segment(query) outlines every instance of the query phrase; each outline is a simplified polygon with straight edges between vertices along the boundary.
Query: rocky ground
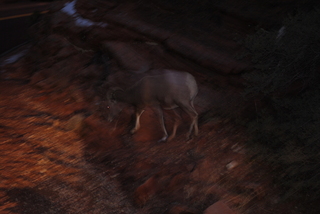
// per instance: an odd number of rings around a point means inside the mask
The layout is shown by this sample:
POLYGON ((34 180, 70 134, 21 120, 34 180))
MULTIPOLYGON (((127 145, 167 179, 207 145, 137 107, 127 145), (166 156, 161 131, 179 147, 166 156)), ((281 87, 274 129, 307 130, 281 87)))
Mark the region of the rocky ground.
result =
MULTIPOLYGON (((197 18, 182 19, 184 13, 172 9, 175 5, 129 1, 89 1, 79 0, 71 2, 65 1, 53 4, 49 13, 40 19, 29 31, 34 39, 32 43, 1 59, 2 64, 0 76, 0 148, 1 152, 0 167, 0 213, 172 213, 202 213, 211 205, 219 201, 235 213, 291 213, 318 213, 311 202, 301 200, 290 203, 281 201, 281 187, 273 185, 273 166, 267 166, 251 157, 245 143, 247 137, 241 121, 253 115, 257 107, 242 97, 242 80, 239 74, 251 68, 249 63, 236 57, 243 48, 238 42, 254 29, 253 22, 247 18, 239 19, 236 15, 217 8, 214 14, 203 11, 197 18), (199 85, 199 93, 194 104, 199 114, 199 136, 187 141, 185 135, 189 119, 182 113, 184 124, 178 130, 177 137, 170 142, 156 143, 161 136, 157 119, 152 109, 147 109, 141 120, 141 128, 134 136, 128 133, 133 124, 132 117, 133 109, 129 107, 124 110, 116 122, 110 123, 106 121, 107 112, 105 100, 105 93, 110 85, 129 86, 148 72, 148 68, 167 68, 187 71, 194 75, 199 85)), ((172 124, 169 110, 165 114, 169 131, 172 124)), ((270 25, 270 19, 264 19, 264 25, 270 25)))

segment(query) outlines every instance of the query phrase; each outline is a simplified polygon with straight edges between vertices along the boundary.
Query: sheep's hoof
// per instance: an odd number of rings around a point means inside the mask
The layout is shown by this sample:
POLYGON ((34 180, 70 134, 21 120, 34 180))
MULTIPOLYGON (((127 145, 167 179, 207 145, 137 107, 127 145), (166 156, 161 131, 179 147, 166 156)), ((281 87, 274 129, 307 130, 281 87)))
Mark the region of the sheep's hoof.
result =
POLYGON ((168 136, 167 135, 161 138, 161 139, 157 141, 158 143, 163 142, 165 142, 167 140, 168 136))
POLYGON ((135 129, 133 129, 129 132, 132 134, 136 133, 137 130, 135 129))

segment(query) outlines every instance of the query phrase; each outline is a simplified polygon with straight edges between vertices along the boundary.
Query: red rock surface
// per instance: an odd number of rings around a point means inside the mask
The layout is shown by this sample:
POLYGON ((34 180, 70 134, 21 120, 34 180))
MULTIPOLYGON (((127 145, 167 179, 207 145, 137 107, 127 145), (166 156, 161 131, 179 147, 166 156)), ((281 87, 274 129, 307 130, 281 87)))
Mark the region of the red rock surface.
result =
POLYGON ((215 203, 209 207, 204 211, 204 214, 235 214, 235 212, 229 208, 226 204, 221 201, 219 201, 215 203))
MULTIPOLYGON (((296 208, 289 211, 279 201, 279 188, 272 184, 272 168, 257 161, 249 155, 245 144, 246 136, 244 127, 235 122, 251 114, 252 105, 242 98, 241 77, 237 74, 249 68, 248 62, 236 60, 235 55, 242 47, 231 39, 236 35, 240 39, 253 30, 247 24, 247 16, 242 20, 236 19, 234 13, 222 13, 225 38, 204 32, 199 42, 195 37, 198 26, 178 30, 165 22, 157 24, 155 16, 147 20, 148 15, 165 11, 182 22, 180 12, 170 12, 170 7, 157 7, 144 1, 144 6, 132 1, 89 1, 79 0, 74 4, 79 16, 97 23, 107 23, 106 27, 96 26, 84 27, 76 26, 73 18, 60 11, 68 1, 58 1, 53 4, 49 13, 31 29, 36 39, 28 46, 26 54, 15 63, 3 64, 0 72, 0 129, 1 133, 0 186, 0 213, 201 213, 217 201, 225 201, 219 208, 227 210, 229 206, 236 213, 285 213, 296 214, 305 212, 304 204, 296 203, 296 208), (109 86, 114 84, 128 87, 143 76, 149 67, 184 70, 194 75, 199 85, 199 93, 195 101, 195 107, 199 113, 200 134, 189 142, 184 138, 189 118, 182 113, 184 123, 178 130, 176 139, 166 143, 155 143, 161 136, 156 115, 148 108, 141 118, 141 129, 134 135, 128 134, 132 124, 133 108, 127 107, 113 124, 106 121, 107 112, 105 100, 105 93, 109 86), (207 44, 211 39, 212 45, 207 44)), ((170 111, 165 113, 169 130, 172 126, 170 111)), ((211 29, 221 33, 222 27, 208 23, 211 29)), ((11 56, 5 56, 2 62, 11 56)))

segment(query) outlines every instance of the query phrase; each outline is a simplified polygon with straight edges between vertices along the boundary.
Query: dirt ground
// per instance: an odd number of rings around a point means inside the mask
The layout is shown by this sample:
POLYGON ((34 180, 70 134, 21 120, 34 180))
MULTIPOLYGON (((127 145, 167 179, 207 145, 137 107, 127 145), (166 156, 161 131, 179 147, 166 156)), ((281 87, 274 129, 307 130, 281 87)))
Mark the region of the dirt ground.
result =
MULTIPOLYGON (((114 1, 94 1, 90 3, 78 0, 77 7, 79 14, 96 22, 108 22, 109 28, 92 27, 85 30, 73 24, 73 20, 60 12, 63 2, 53 4, 51 12, 29 31, 35 36, 36 41, 1 59, 2 65, 0 73, 0 213, 139 213, 143 214, 158 213, 202 213, 212 204, 221 201, 236 213, 257 214, 267 214, 271 213, 292 214, 318 213, 315 203, 305 200, 281 202, 282 188, 273 183, 274 168, 258 161, 250 155, 246 142, 245 126, 241 121, 253 116, 256 106, 242 97, 243 86, 239 71, 248 63, 235 60, 235 55, 242 48, 233 39, 235 34, 240 38, 253 29, 244 25, 246 20, 240 20, 244 27, 234 29, 233 25, 223 25, 228 36, 203 36, 199 45, 195 45, 193 35, 180 36, 186 29, 176 32, 151 23, 156 21, 147 18, 151 13, 138 13, 131 3, 115 6, 114 1), (199 114, 199 135, 187 141, 185 136, 190 119, 182 112, 183 123, 178 130, 176 138, 169 142, 157 143, 162 134, 155 112, 149 107, 141 118, 141 129, 132 136, 129 131, 133 124, 133 107, 127 106, 116 121, 109 123, 106 119, 108 113, 106 108, 105 93, 110 83, 127 86, 143 76, 150 66, 158 68, 167 68, 187 71, 195 76, 199 89, 195 102, 195 107, 199 114), (13 55, 26 49, 26 55, 12 63, 4 63, 13 55), (212 58, 195 54, 201 52, 222 56, 212 63, 212 58), (91 8, 104 4, 103 10, 90 13, 91 8), (173 35, 162 42, 160 37, 169 33, 173 35), (212 40, 219 44, 220 48, 210 42, 211 48, 205 43, 212 40), (155 39, 151 32, 161 31, 155 39), (146 19, 150 21, 141 26, 141 21, 146 19), (144 29, 150 29, 150 25, 154 30, 143 33, 144 29), (123 24, 123 13, 127 21, 123 24), (97 16, 108 11, 105 16, 97 16)), ((166 110, 165 115, 168 131, 172 126, 172 112, 166 110)), ((234 16, 230 17, 223 13, 224 23, 233 23, 234 16)))
MULTIPOLYGON (((236 210, 257 209, 252 201, 258 201, 271 191, 265 191, 270 182, 266 172, 254 164, 254 160, 247 159, 243 142, 243 130, 233 125, 227 118, 218 116, 206 118, 200 116, 200 135, 187 142, 185 138, 188 122, 188 117, 183 116, 186 125, 180 126, 176 139, 166 143, 156 143, 161 136, 157 119, 152 109, 147 109, 141 120, 141 128, 133 137, 129 132, 132 111, 129 107, 121 115, 116 126, 107 122, 103 116, 91 113, 90 103, 70 101, 70 92, 62 92, 43 90, 29 84, 27 78, 20 77, 13 79, 1 78, 1 162, 1 196, 1 213, 149 213, 162 213, 180 208, 195 213, 199 213, 218 200, 223 200, 236 210)), ((221 93, 212 91, 204 85, 200 85, 200 92, 195 102, 196 107, 200 115, 207 109, 218 105, 216 99, 223 100, 221 93)), ((13 76, 14 72, 3 74, 13 76)), ((169 111, 165 118, 171 117, 169 111)), ((168 119, 169 130, 171 123, 168 119)))

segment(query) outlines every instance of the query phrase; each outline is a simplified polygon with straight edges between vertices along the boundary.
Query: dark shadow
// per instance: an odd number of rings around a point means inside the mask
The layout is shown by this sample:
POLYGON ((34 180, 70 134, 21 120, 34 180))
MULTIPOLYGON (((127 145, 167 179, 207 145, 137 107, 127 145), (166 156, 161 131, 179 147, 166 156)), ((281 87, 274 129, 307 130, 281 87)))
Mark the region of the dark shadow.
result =
POLYGON ((47 197, 40 194, 35 190, 31 188, 15 188, 7 191, 7 195, 11 198, 9 200, 13 202, 19 204, 15 207, 9 209, 10 211, 15 213, 32 214, 44 214, 48 213, 52 214, 55 213, 59 214, 68 213, 50 201, 47 197))

